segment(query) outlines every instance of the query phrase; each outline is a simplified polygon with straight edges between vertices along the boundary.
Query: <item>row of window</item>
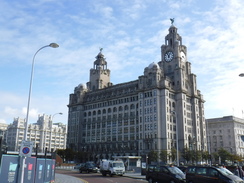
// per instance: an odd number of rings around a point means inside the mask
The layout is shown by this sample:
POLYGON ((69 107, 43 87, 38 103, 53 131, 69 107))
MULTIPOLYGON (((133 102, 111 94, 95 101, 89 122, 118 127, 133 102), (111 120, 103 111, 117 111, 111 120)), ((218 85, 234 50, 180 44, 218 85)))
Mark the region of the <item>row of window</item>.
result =
POLYGON ((130 110, 134 110, 136 106, 137 108, 139 107, 134 105, 136 104, 131 104, 130 106, 126 105, 124 107, 120 106, 117 108, 118 107, 114 107, 112 110, 111 108, 100 110, 95 111, 95 109, 93 112, 89 111, 90 112, 84 112, 84 117, 94 115, 99 115, 113 112, 122 111, 126 111, 130 109, 130 110))
POLYGON ((106 107, 110 106, 115 105, 126 103, 138 101, 138 96, 133 96, 129 97, 118 99, 108 101, 100 102, 102 103, 97 103, 85 106, 84 107, 85 110, 89 110, 99 108, 106 107))

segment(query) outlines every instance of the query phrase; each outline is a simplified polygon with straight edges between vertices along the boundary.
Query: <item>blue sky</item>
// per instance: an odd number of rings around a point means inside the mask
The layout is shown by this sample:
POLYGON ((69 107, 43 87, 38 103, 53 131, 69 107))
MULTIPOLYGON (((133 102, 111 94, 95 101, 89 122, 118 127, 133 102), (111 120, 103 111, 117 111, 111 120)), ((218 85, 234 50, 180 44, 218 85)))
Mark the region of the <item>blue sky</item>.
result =
POLYGON ((11 123, 15 117, 25 118, 27 105, 31 67, 33 56, 38 49, 53 42, 59 43, 60 47, 56 49, 46 48, 40 51, 36 56, 30 110, 29 123, 37 122, 38 114, 52 115, 61 111, 63 115, 55 115, 54 122, 60 122, 67 123, 69 94, 73 92, 75 87, 82 83, 84 84, 89 81, 89 71, 101 47, 108 63, 108 67, 111 71, 111 83, 116 84, 136 80, 138 76, 143 75, 144 68, 153 62, 161 61, 160 49, 170 26, 170 18, 175 18, 174 24, 178 29, 178 33, 182 36, 183 44, 188 48, 188 60, 192 65, 192 72, 197 75, 197 86, 206 100, 205 107, 205 118, 211 118, 232 115, 243 118, 244 103, 244 78, 238 77, 239 74, 244 72, 244 53, 243 49, 244 37, 244 5, 243 0, 136 0, 24 0, 0 0, 0 74, 0 94, 1 98, 0 107, 0 122, 11 123))

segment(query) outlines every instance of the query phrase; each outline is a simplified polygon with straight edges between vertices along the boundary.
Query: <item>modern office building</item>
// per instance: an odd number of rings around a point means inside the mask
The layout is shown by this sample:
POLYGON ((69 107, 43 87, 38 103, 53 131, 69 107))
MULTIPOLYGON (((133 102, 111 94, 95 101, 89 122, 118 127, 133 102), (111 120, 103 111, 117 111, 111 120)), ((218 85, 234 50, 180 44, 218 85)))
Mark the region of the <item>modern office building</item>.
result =
POLYGON ((144 74, 138 77, 136 80, 113 85, 110 80, 110 70, 101 49, 96 58, 93 66, 90 70, 90 78, 86 85, 82 84, 78 85, 70 95, 68 107, 69 112, 68 121, 67 147, 79 151, 84 151, 90 153, 89 157, 94 160, 98 158, 110 158, 115 155, 119 156, 122 155, 142 156, 147 154, 151 151, 157 151, 166 150, 170 152, 172 148, 176 148, 178 139, 179 151, 186 147, 190 149, 203 150, 207 150, 207 143, 204 112, 204 99, 197 87, 196 75, 191 72, 191 64, 187 59, 187 47, 183 45, 182 38, 178 33, 177 27, 171 25, 161 47, 161 60, 157 63, 150 63, 144 70, 144 74))
POLYGON ((233 154, 240 155, 238 156, 244 157, 244 119, 239 118, 232 116, 225 116, 223 117, 207 119, 206 118, 207 132, 208 142, 210 150, 211 153, 215 153, 219 151, 218 150, 222 148, 233 154))
MULTIPOLYGON (((46 149, 48 153, 56 150, 57 149, 65 149, 66 147, 67 129, 67 125, 66 125, 62 123, 53 123, 52 118, 51 116, 42 114, 44 115, 39 115, 38 118, 37 123, 28 124, 27 140, 34 142, 34 151, 37 147, 39 153, 40 152, 45 152, 46 149)), ((24 129, 25 123, 25 119, 18 118, 14 118, 14 122, 9 125, 8 126, 6 134, 6 141, 8 148, 9 151, 19 151, 21 144, 24 139, 25 127, 24 129)))

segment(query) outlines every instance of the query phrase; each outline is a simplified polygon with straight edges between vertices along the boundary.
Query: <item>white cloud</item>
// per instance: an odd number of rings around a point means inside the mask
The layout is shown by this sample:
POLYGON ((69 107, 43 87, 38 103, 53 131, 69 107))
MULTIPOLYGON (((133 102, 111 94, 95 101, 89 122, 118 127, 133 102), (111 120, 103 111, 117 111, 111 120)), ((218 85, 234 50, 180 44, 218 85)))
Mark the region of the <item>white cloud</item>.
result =
POLYGON ((150 63, 161 60, 160 48, 168 31, 170 24, 169 18, 175 18, 175 25, 183 39, 183 43, 188 49, 188 59, 192 64, 192 72, 197 75, 198 86, 207 102, 205 108, 208 116, 229 114, 235 107, 238 111, 243 108, 241 94, 244 89, 239 85, 243 84, 243 78, 238 78, 238 74, 244 71, 242 47, 244 40, 243 32, 244 28, 244 6, 241 0, 204 1, 167 1, 163 0, 107 1, 100 3, 93 1, 82 2, 48 1, 28 2, 24 4, 20 1, 0 1, 0 24, 5 25, 0 28, 2 37, 0 47, 1 62, 0 67, 4 80, 1 91, 1 109, 0 115, 3 120, 9 122, 15 117, 21 116, 25 118, 24 110, 27 103, 27 93, 24 89, 28 87, 30 68, 34 53, 43 45, 56 41, 61 46, 57 49, 44 49, 36 56, 33 94, 31 98, 30 116, 33 122, 39 113, 52 114, 59 112, 63 112, 62 120, 67 121, 67 108, 69 93, 73 92, 74 87, 81 83, 86 83, 89 79, 89 69, 93 67, 93 63, 100 47, 104 48, 103 52, 108 62, 108 66, 111 71, 111 81, 115 84, 130 81, 138 78, 150 63), (4 71, 8 68, 14 67, 14 74, 4 71), (9 81, 10 85, 5 81, 9 81))
POLYGON ((6 120, 4 119, 0 119, 0 123, 6 123, 6 120))

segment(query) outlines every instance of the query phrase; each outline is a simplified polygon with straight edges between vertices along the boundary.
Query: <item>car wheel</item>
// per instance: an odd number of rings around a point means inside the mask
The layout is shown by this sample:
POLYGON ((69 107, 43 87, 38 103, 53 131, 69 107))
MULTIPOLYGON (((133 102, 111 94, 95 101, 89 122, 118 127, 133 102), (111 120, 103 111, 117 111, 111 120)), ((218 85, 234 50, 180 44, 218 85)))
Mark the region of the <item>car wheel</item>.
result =
POLYGON ((148 183, 154 183, 153 179, 151 178, 149 178, 148 181, 148 183))

